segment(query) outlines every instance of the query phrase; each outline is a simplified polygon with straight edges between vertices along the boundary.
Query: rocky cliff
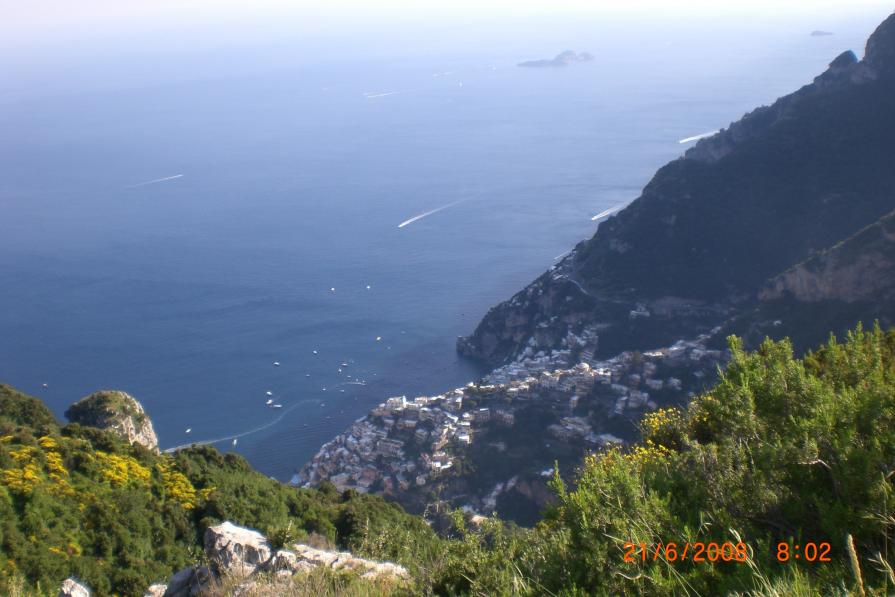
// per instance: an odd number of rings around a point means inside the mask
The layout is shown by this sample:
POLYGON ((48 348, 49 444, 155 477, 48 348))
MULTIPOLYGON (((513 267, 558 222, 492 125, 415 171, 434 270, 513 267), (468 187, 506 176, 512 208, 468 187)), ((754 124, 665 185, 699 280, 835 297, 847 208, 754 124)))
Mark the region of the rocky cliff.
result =
POLYGON ((824 301, 839 301, 850 303, 867 300, 886 302, 892 300, 895 289, 895 213, 893 211, 848 239, 771 279, 758 295, 761 301, 772 301, 780 299, 788 294, 798 301, 812 303, 824 301))
POLYGON ((842 335, 860 321, 866 328, 878 321, 884 328, 895 324, 895 212, 891 212, 847 239, 817 254, 769 280, 759 292, 759 301, 754 308, 743 312, 722 328, 715 342, 730 333, 743 336, 754 345, 767 336, 778 338, 786 336, 792 339, 797 348, 802 349, 823 342, 830 331, 842 335))
POLYGON ((138 401, 126 392, 115 390, 102 390, 85 397, 74 404, 64 414, 71 422, 112 432, 131 443, 137 443, 158 453, 158 441, 151 421, 138 401))
POLYGON ((889 17, 870 37, 862 61, 847 51, 832 61, 827 71, 799 90, 749 114, 660 169, 633 203, 600 225, 592 239, 580 243, 564 261, 509 300, 490 310, 473 334, 458 341, 459 352, 495 365, 514 359, 525 352, 562 348, 569 335, 598 334, 597 356, 609 356, 624 350, 668 344, 679 338, 698 334, 753 306, 765 281, 852 235, 892 210, 895 196, 895 110, 891 110, 895 86, 895 15, 889 17))

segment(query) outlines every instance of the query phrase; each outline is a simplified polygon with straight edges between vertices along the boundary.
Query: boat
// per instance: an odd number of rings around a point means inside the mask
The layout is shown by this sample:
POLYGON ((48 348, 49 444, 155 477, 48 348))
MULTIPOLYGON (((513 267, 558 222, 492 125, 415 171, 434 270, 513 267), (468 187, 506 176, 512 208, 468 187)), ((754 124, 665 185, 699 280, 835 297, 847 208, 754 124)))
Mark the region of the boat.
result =
POLYGON ((267 405, 271 405, 273 402, 273 400, 272 399, 268 399, 266 402, 267 405))
POLYGON ((268 396, 272 396, 273 395, 272 391, 266 391, 266 395, 268 396))

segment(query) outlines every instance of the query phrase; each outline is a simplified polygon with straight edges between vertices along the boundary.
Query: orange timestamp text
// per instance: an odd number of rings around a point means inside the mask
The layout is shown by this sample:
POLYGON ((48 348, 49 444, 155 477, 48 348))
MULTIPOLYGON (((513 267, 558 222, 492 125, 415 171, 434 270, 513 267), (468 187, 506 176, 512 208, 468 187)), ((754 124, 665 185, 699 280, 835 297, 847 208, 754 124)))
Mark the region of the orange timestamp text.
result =
POLYGON ((653 546, 642 543, 625 542, 623 546, 623 561, 630 563, 640 563, 660 561, 671 562, 744 562, 748 561, 751 550, 745 542, 675 542, 659 543, 653 546))

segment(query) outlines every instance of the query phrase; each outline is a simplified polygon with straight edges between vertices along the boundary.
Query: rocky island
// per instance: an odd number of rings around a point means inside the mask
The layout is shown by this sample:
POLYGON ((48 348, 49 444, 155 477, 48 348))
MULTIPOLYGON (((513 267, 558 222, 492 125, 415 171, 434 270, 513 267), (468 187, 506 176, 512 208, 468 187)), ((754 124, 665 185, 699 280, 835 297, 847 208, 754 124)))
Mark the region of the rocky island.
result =
POLYGON ((534 68, 545 68, 564 67, 576 63, 593 61, 594 57, 590 53, 584 52, 579 53, 571 50, 567 50, 550 59, 545 59, 525 61, 518 64, 519 67, 534 68))

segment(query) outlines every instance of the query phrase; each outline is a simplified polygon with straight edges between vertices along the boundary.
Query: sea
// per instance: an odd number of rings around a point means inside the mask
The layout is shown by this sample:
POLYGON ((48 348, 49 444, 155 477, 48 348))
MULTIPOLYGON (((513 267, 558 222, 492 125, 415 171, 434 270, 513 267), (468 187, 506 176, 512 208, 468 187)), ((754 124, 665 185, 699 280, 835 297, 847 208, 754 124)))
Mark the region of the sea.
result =
POLYGON ((816 23, 808 14, 782 22, 601 18, 518 20, 345 29, 291 33, 283 24, 249 31, 152 27, 18 43, 0 62, 0 381, 43 399, 59 418, 76 399, 100 389, 122 389, 139 399, 151 417, 163 449, 202 441, 242 454, 263 473, 286 481, 326 442, 388 396, 434 394, 474 381, 486 371, 455 353, 456 337, 471 332, 490 307, 518 291, 596 229, 595 215, 634 200, 657 169, 692 145, 681 140, 719 129, 751 110, 807 83, 844 49, 861 54, 864 40, 884 14, 816 23), (558 68, 519 68, 517 62, 551 57, 566 49, 591 52, 595 60, 558 68), (810 36, 813 29, 831 30, 834 35, 810 36))

